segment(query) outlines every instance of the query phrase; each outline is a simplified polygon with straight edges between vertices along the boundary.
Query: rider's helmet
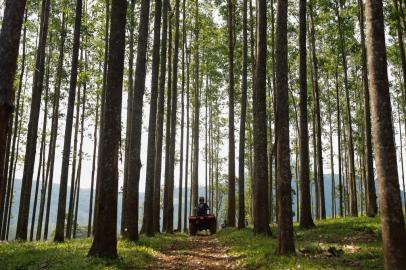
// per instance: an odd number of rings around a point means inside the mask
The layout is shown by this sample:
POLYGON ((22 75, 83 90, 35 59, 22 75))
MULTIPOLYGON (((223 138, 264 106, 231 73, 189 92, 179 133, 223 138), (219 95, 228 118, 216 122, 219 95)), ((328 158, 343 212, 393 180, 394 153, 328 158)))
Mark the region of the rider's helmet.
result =
POLYGON ((204 197, 199 197, 199 203, 204 203, 205 200, 204 197))

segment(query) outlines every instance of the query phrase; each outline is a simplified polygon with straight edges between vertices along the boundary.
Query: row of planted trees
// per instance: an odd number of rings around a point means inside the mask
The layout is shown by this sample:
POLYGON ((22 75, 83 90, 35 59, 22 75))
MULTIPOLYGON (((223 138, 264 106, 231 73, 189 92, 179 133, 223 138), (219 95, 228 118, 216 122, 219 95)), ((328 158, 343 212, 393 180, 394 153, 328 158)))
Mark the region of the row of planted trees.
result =
POLYGON ((294 253, 292 198, 296 201, 295 214, 302 228, 314 227, 313 217, 326 219, 325 158, 330 156, 332 216, 378 215, 375 186, 374 160, 379 189, 379 211, 382 221, 386 268, 395 269, 406 262, 405 250, 401 245, 406 239, 398 175, 393 116, 397 116, 403 186, 404 191, 402 129, 406 72, 403 33, 405 27, 404 2, 396 0, 383 6, 381 1, 322 1, 300 1, 296 6, 285 1, 190 1, 148 0, 136 1, 114 0, 103 3, 88 0, 64 1, 6 1, 0 40, 0 169, 0 219, 2 240, 9 238, 15 179, 19 158, 24 159, 16 238, 23 240, 47 238, 49 234, 51 199, 60 125, 64 126, 57 218, 54 240, 58 242, 76 236, 82 169, 85 157, 86 123, 92 125, 92 171, 87 234, 95 236, 89 255, 116 258, 119 172, 123 158, 121 235, 127 239, 137 242, 140 230, 150 236, 160 231, 162 199, 162 232, 174 232, 174 211, 178 211, 177 230, 187 230, 187 216, 197 204, 202 173, 199 166, 202 155, 205 165, 205 197, 218 215, 223 215, 227 226, 245 227, 245 218, 250 217, 256 233, 271 234, 269 223, 278 223, 279 255, 294 253), (142 156, 143 113, 147 112, 145 99, 149 100, 149 114, 145 169, 145 195, 142 228, 139 228, 139 187, 143 163, 142 156), (178 209, 174 209, 175 167, 179 166, 179 188, 178 209), (236 176, 236 129, 239 129, 238 180, 236 176), (388 68, 392 72, 394 89, 392 99, 389 90, 388 68), (126 118, 121 119, 123 97, 127 97, 126 118), (385 23, 389 28, 387 50, 383 31, 385 23), (221 174, 224 160, 228 166, 228 173, 221 174), (226 136, 228 140, 226 156, 222 144, 226 136), (397 114, 392 114, 391 99, 397 110, 397 114), (297 181, 292 193, 292 177, 297 181), (34 187, 34 200, 31 204, 31 192, 34 187), (333 170, 338 167, 338 180, 333 170), (151 91, 145 95, 147 85, 151 91), (240 121, 236 126, 236 114, 240 121))

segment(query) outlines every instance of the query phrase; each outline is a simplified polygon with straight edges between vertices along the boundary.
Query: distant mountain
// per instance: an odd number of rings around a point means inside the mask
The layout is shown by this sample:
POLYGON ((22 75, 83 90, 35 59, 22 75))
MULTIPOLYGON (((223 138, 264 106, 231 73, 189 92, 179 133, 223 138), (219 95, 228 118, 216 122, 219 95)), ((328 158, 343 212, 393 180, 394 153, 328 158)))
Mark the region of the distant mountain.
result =
MULTIPOLYGON (((88 216, 90 196, 90 189, 80 189, 79 203, 78 222, 79 226, 87 226, 88 222, 88 216)), ((22 180, 16 179, 15 184, 14 202, 12 208, 12 216, 10 226, 10 234, 11 238, 14 238, 17 219, 22 180)), ((50 226, 49 233, 52 234, 55 228, 58 203, 59 189, 59 184, 54 184, 52 192, 50 218, 50 226)), ((325 198, 326 208, 326 215, 331 217, 332 209, 332 194, 331 175, 324 175, 325 198)), ((176 229, 178 216, 178 200, 179 188, 174 188, 174 226, 176 229)), ((139 229, 141 226, 143 211, 144 193, 140 191, 139 198, 140 202, 139 217, 139 229)), ((119 193, 118 204, 118 215, 117 228, 120 230, 122 197, 122 193, 119 193)), ((221 205, 222 205, 218 219, 220 224, 221 223, 225 214, 224 205, 226 205, 226 196, 225 196, 221 205)), ((29 221, 31 222, 32 209, 34 198, 34 194, 36 182, 33 182, 31 201, 31 205, 29 221)), ((294 213, 296 213, 297 197, 293 194, 292 203, 292 208, 294 213)), ((199 194, 205 194, 205 187, 199 187, 199 194)), ((296 182, 294 178, 292 181, 292 189, 296 191, 296 182)), ((312 198, 314 198, 314 185, 312 185, 312 198)), ((338 182, 338 175, 335 175, 336 186, 338 182)), ((68 187, 68 200, 69 202, 69 195, 70 187, 68 187)), ((338 200, 336 200, 336 204, 338 207, 338 200)), ((161 194, 161 202, 163 198, 161 194)), ((187 193, 190 194, 190 189, 187 193)), ((313 200, 311 205, 314 205, 313 200)), ((67 210, 68 208, 68 202, 67 201, 67 210)), ((38 210, 37 212, 37 218, 38 216, 38 210)), ((183 215, 182 217, 182 223, 183 221, 183 215)))

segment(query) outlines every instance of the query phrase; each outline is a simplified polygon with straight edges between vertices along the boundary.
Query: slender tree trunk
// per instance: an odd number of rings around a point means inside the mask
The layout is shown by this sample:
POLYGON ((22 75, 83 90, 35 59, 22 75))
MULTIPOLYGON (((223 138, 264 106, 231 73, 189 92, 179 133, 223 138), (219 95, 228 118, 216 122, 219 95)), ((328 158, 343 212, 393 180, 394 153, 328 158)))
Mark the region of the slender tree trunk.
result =
POLYGON ((245 182, 245 133, 247 105, 247 92, 248 84, 247 80, 248 74, 248 35, 247 6, 247 0, 243 0, 243 53, 242 86, 241 109, 240 133, 239 152, 239 187, 238 191, 239 193, 239 197, 238 228, 245 228, 245 190, 244 188, 245 182))
POLYGON ((140 170, 142 165, 140 160, 141 146, 142 118, 143 97, 145 90, 145 84, 147 57, 146 59, 148 40, 149 17, 150 11, 150 0, 142 0, 141 5, 138 42, 137 55, 134 84, 133 109, 133 114, 131 118, 131 131, 129 160, 128 183, 126 210, 125 218, 126 216, 126 232, 125 237, 129 240, 134 241, 138 241, 138 218, 139 196, 139 186, 140 170))
POLYGON ((163 128, 164 114, 165 92, 166 67, 167 55, 168 24, 168 12, 169 0, 163 0, 162 13, 163 18, 162 25, 161 50, 161 58, 160 62, 161 66, 160 70, 159 85, 158 109, 157 116, 157 133, 156 144, 155 167, 154 190, 153 214, 154 214, 153 220, 154 224, 154 232, 160 232, 160 195, 161 181, 162 159, 163 128))
POLYGON ((64 242, 65 222, 66 204, 67 186, 71 143, 74 104, 75 100, 78 70, 78 62, 80 42, 80 34, 82 14, 82 0, 77 0, 76 5, 76 9, 74 35, 72 59, 72 63, 67 111, 66 119, 63 154, 60 185, 57 217, 57 221, 54 241, 59 242, 64 242))
MULTIPOLYGON (((321 138, 322 134, 322 130, 320 110, 320 100, 319 85, 318 81, 319 77, 318 66, 318 61, 316 53, 315 29, 314 22, 313 6, 311 3, 310 8, 311 32, 312 54, 313 65, 314 69, 314 87, 316 119, 317 147, 317 169, 318 177, 319 203, 320 217, 325 220, 326 216, 325 201, 324 182, 323 166, 322 147, 322 140, 321 138)), ((312 1, 309 2, 312 3, 312 1)))
POLYGON ((185 119, 184 113, 184 109, 185 75, 185 38, 186 34, 185 25, 185 0, 182 0, 182 11, 183 15, 182 24, 182 82, 181 105, 181 130, 180 153, 180 166, 179 170, 180 176, 179 182, 178 203, 178 224, 177 229, 180 233, 182 230, 182 210, 183 176, 184 152, 184 117, 185 119))
POLYGON ((159 78, 160 44, 161 14, 162 4, 162 0, 156 0, 155 3, 154 32, 152 59, 152 68, 151 91, 151 97, 149 117, 148 147, 147 152, 146 177, 144 212, 144 226, 147 236, 154 236, 153 215, 153 205, 155 170, 155 158, 156 152, 155 150, 156 144, 155 140, 156 134, 158 91, 159 78))
POLYGON ((234 117, 234 40, 233 29, 234 25, 233 12, 233 0, 227 0, 227 7, 228 11, 227 15, 228 33, 228 50, 229 72, 229 87, 228 91, 229 97, 228 103, 229 113, 229 127, 229 133, 228 140, 229 138, 228 157, 228 197, 227 220, 227 226, 235 227, 236 223, 235 218, 235 150, 234 117))
POLYGON ((64 11, 62 14, 61 24, 62 28, 61 28, 59 49, 58 64, 56 74, 54 104, 52 116, 51 133, 50 144, 48 156, 48 162, 49 164, 46 178, 48 178, 47 196, 45 220, 44 229, 44 240, 46 240, 48 236, 49 220, 50 216, 53 182, 54 170, 55 156, 56 146, 56 142, 58 135, 59 109, 60 103, 59 101, 61 93, 61 88, 63 67, 65 47, 66 31, 66 15, 64 11))
POLYGON ((406 264, 406 235, 405 226, 400 195, 400 189, 398 179, 397 163, 392 118, 392 114, 387 69, 387 62, 384 27, 383 5, 382 1, 376 0, 377 1, 366 0, 366 14, 368 45, 368 59, 369 87, 371 99, 373 139, 374 141, 375 162, 377 171, 380 196, 379 200, 382 229, 382 233, 384 252, 384 263, 385 269, 402 269, 406 264))
MULTIPOLYGON (((361 35, 362 58, 363 74, 362 76, 363 80, 364 108, 365 146, 364 144, 365 150, 364 152, 366 160, 365 164, 366 180, 367 204, 367 215, 370 217, 374 217, 377 213, 377 201, 375 188, 375 184, 373 162, 372 144, 371 123, 371 117, 370 100, 368 84, 368 77, 366 48, 365 44, 364 23, 364 13, 362 0, 358 0, 359 18, 360 31, 361 35)), ((406 72, 406 64, 404 52, 402 48, 401 56, 403 56, 404 72, 406 72)), ((397 4, 397 0, 393 1, 397 4)), ((406 79, 406 73, 405 75, 405 81, 406 79)), ((403 40, 401 42, 403 45, 403 40)))
POLYGON ((92 166, 91 185, 90 192, 89 211, 88 222, 87 237, 90 237, 91 235, 93 211, 94 191, 94 187, 96 167, 96 155, 98 139, 97 132, 98 132, 99 116, 99 108, 100 98, 99 94, 97 94, 96 101, 95 123, 94 133, 93 136, 94 142, 93 147, 92 166))
POLYGON ((339 209, 340 217, 344 217, 343 204, 343 186, 342 173, 341 144, 341 124, 340 109, 341 111, 340 104, 339 90, 338 73, 338 66, 336 66, 335 76, 336 92, 337 115, 337 138, 338 144, 337 142, 338 148, 338 162, 339 184, 339 209))
MULTIPOLYGON (((186 0, 183 0, 183 54, 187 53, 186 54, 186 112, 186 149, 185 172, 185 196, 184 200, 185 200, 183 216, 183 231, 187 233, 187 221, 188 213, 187 215, 188 205, 188 193, 189 159, 189 114, 190 102, 189 91, 190 79, 189 72, 190 54, 187 46, 186 13, 186 3, 185 5, 186 0)), ((181 68, 184 70, 184 66, 181 68)))
MULTIPOLYGON (((33 83, 32 99, 30 117, 28 129, 25 158, 24 163, 24 167, 20 200, 20 204, 18 217, 16 238, 22 240, 27 240, 28 221, 30 204, 31 191, 33 174, 35 162, 36 148, 37 141, 38 123, 40 111, 41 98, 43 86, 45 63, 45 53, 47 38, 50 7, 50 0, 43 0, 42 3, 41 14, 40 31, 39 35, 40 39, 37 52, 33 83)), ((13 73, 14 76, 15 71, 13 73)))
POLYGON ((95 227, 93 243, 88 255, 90 256, 108 258, 117 258, 117 214, 118 180, 118 156, 121 125, 121 115, 122 91, 124 67, 125 33, 127 4, 127 0, 113 0, 112 5, 111 24, 110 28, 111 32, 110 39, 107 82, 105 111, 106 115, 102 128, 105 131, 101 141, 102 149, 101 153, 108 153, 101 156, 101 165, 102 163, 100 182, 99 205, 95 219, 98 225, 95 227))
POLYGON ((350 98, 349 94, 350 92, 348 80, 348 75, 346 48, 342 19, 340 13, 340 7, 342 10, 342 3, 338 4, 338 0, 336 3, 336 14, 338 22, 338 26, 340 38, 340 47, 343 67, 344 73, 344 83, 345 91, 347 116, 348 128, 349 166, 349 207, 351 216, 358 216, 356 188, 355 168, 354 155, 353 135, 352 130, 352 122, 350 102, 350 98))
POLYGON ((300 228, 310 228, 315 226, 312 218, 311 205, 310 180, 309 161, 309 140, 308 127, 307 82, 307 59, 306 36, 306 0, 300 0, 300 34, 299 38, 300 52, 300 130, 300 168, 299 172, 300 186, 300 228))
POLYGON ((192 185, 192 189, 191 198, 192 196, 191 204, 193 208, 198 206, 198 196, 199 162, 199 137, 200 105, 199 94, 200 90, 199 75, 200 67, 199 44, 199 33, 200 29, 199 16, 199 0, 196 0, 195 28, 195 81, 194 104, 194 118, 193 125, 194 123, 193 134, 193 160, 192 185))
MULTIPOLYGON (((24 23, 23 34, 22 47, 21 66, 21 71, 19 77, 19 85, 16 98, 17 104, 15 111, 13 137, 12 148, 11 146, 10 168, 8 174, 5 170, 2 176, 0 174, 0 191, 1 189, 1 177, 6 177, 8 178, 3 180, 5 184, 7 180, 7 189, 5 198, 0 197, 0 222, 1 234, 0 240, 5 240, 6 236, 7 226, 9 218, 8 219, 8 214, 11 210, 11 206, 12 200, 11 201, 12 194, 14 190, 13 179, 13 173, 18 157, 18 148, 16 148, 16 144, 17 138, 19 139, 20 132, 19 125, 22 122, 19 117, 21 104, 21 92, 23 85, 23 81, 25 73, 26 63, 26 36, 27 28, 24 23), (2 200, 4 200, 4 211, 2 209, 3 205, 2 200), (3 215, 1 212, 3 211, 3 215)), ((27 13, 25 11, 24 22, 27 22, 27 13)))
MULTIPOLYGON (((21 32, 25 10, 26 0, 8 0, 5 2, 4 13, 0 36, 0 169, 0 208, 3 209, 4 196, 2 191, 6 189, 6 180, 4 177, 3 168, 5 167, 6 145, 9 120, 12 115, 12 111, 14 106, 13 101, 13 84, 15 75, 17 68, 17 64, 20 42, 21 32)), ((2 213, 0 213, 0 228, 2 224, 2 213)), ((28 223, 28 214, 24 223, 28 223)))
POLYGON ((134 82, 133 80, 134 50, 134 41, 135 19, 135 0, 131 0, 130 8, 129 29, 130 34, 129 39, 129 54, 128 87, 127 112, 127 118, 125 150, 124 171, 124 177, 122 193, 122 201, 121 224, 121 235, 125 235, 126 213, 127 194, 128 188, 128 182, 129 160, 129 154, 131 142, 130 143, 131 137, 130 138, 131 130, 131 120, 133 109, 134 82))

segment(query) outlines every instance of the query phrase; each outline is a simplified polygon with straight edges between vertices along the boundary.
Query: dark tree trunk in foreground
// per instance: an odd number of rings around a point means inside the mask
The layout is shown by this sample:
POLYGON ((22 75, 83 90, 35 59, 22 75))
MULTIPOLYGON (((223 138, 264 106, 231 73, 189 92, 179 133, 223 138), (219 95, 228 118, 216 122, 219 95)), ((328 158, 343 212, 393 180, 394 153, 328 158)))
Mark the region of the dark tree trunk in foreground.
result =
POLYGON ((159 78, 159 63, 160 59, 159 55, 160 43, 161 14, 162 4, 162 0, 156 0, 155 3, 154 31, 154 35, 152 57, 152 66, 151 89, 151 97, 149 119, 148 144, 147 154, 146 175, 145 197, 144 208, 144 228, 148 236, 154 236, 153 215, 153 202, 154 190, 155 168, 155 157, 156 153, 155 148, 157 110, 159 78))
POLYGON ((286 0, 278 0, 277 10, 276 33, 276 65, 279 69, 276 69, 276 96, 277 100, 276 105, 277 159, 277 182, 278 204, 278 254, 283 255, 295 253, 293 233, 292 214, 291 180, 290 161, 289 134, 289 116, 288 93, 288 69, 287 46, 287 6, 288 4, 286 0))
POLYGON ((307 92, 307 59, 306 36, 306 0, 300 0, 300 34, 299 38, 300 54, 300 130, 300 168, 299 172, 300 184, 300 228, 310 228, 315 226, 312 218, 311 205, 309 160, 309 145, 308 122, 308 106, 307 101, 308 97, 307 92))
POLYGON ((387 61, 385 39, 383 8, 382 1, 378 0, 366 0, 366 13, 368 44, 368 61, 369 81, 372 115, 372 125, 375 155, 375 162, 377 171, 379 188, 379 196, 385 264, 385 269, 403 269, 406 264, 406 236, 404 219, 402 210, 398 177, 396 151, 392 119, 392 114, 387 69, 387 61))
POLYGON ((159 85, 158 109, 157 116, 156 147, 155 162, 154 185, 153 210, 153 214, 154 232, 160 232, 160 195, 161 181, 162 159, 163 128, 164 120, 164 114, 165 90, 166 68, 167 55, 168 13, 168 8, 169 0, 163 0, 162 13, 162 27, 161 48, 161 52, 159 85))
POLYGON ((36 59, 35 69, 33 81, 32 101, 31 105, 30 118, 28 126, 28 130, 24 166, 20 203, 17 226, 17 232, 16 239, 27 240, 28 221, 30 204, 32 181, 35 161, 37 140, 38 125, 40 110, 41 98, 43 87, 43 83, 45 64, 45 53, 47 38, 50 7, 50 0, 42 0, 41 17, 41 24, 39 41, 36 59))
POLYGON ((138 241, 138 226, 139 186, 140 170, 142 165, 140 160, 141 144, 142 120, 142 116, 143 98, 145 90, 146 64, 146 56, 148 40, 148 32, 149 22, 150 4, 150 0, 141 0, 141 6, 140 17, 137 55, 134 84, 133 111, 131 126, 130 151, 129 156, 129 168, 128 175, 126 212, 125 217, 126 227, 125 237, 132 241, 138 241))
MULTIPOLYGON (((13 102, 13 83, 17 67, 17 63, 20 41, 21 32, 25 8, 26 0, 7 0, 5 4, 3 22, 1 26, 0 41, 0 169, 0 194, 6 187, 6 177, 7 173, 2 171, 5 167, 6 145, 9 120, 11 116, 14 105, 13 102)), ((3 208, 4 195, 0 195, 0 207, 3 208)), ((2 224, 2 214, 0 217, 0 229, 2 224)))
POLYGON ((266 95, 266 41, 267 37, 266 32, 267 27, 266 8, 266 0, 257 0, 257 44, 256 67, 256 72, 255 87, 253 93, 253 115, 254 119, 253 123, 254 155, 254 179, 255 183, 254 194, 254 232, 267 235, 271 234, 268 222, 268 192, 267 185, 268 173, 267 136, 266 95))
POLYGON ((229 71, 229 102, 228 106, 229 110, 229 127, 229 133, 228 140, 229 138, 228 157, 228 198, 227 225, 235 228, 235 160, 235 145, 234 122, 234 38, 233 29, 234 25, 233 12, 233 0, 227 0, 228 12, 228 49, 229 71))
POLYGON ((78 62, 80 43, 80 34, 82 14, 82 0, 77 0, 76 7, 76 12, 73 45, 72 62, 70 82, 68 102, 65 130, 64 143, 63 155, 61 172, 61 176, 58 205, 57 221, 54 241, 59 242, 64 241, 65 221, 66 206, 67 186, 69 167, 70 154, 73 119, 76 86, 77 84, 78 66, 78 62))
POLYGON ((239 201, 238 224, 238 228, 245 228, 245 191, 244 187, 245 183, 244 167, 245 161, 245 130, 246 122, 247 100, 247 87, 248 65, 248 33, 247 8, 248 10, 247 0, 243 0, 243 55, 242 86, 241 109, 240 135, 239 150, 239 201))
POLYGON ((364 107, 364 117, 365 139, 365 166, 366 164, 365 173, 366 192, 367 194, 366 199, 367 203, 366 212, 369 217, 374 217, 377 213, 377 206, 373 163, 372 143, 371 122, 370 96, 369 92, 368 83, 367 57, 365 41, 364 24, 364 8, 362 0, 358 0, 359 18, 361 41, 363 75, 362 76, 363 81, 364 107))
POLYGON ((100 179, 99 207, 95 217, 97 224, 94 233, 94 239, 91 248, 89 252, 89 256, 108 258, 117 258, 117 214, 118 180, 118 155, 121 125, 122 90, 123 82, 125 39, 127 0, 113 0, 112 5, 109 50, 106 97, 105 111, 106 115, 104 123, 101 128, 104 129, 104 135, 100 142, 102 147, 102 153, 106 153, 101 158, 102 165, 100 179))

